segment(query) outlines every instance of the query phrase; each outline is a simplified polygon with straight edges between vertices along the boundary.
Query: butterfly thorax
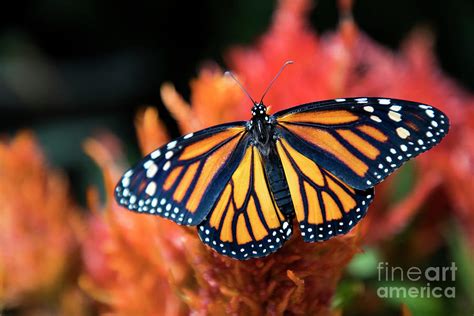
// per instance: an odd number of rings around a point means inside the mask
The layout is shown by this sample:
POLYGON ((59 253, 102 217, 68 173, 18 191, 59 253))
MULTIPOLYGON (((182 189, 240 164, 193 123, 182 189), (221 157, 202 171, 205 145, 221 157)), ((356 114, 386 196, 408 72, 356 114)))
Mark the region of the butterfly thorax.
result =
POLYGON ((248 122, 247 127, 250 133, 252 140, 262 154, 262 155, 267 156, 271 149, 271 142, 273 138, 275 122, 273 116, 268 115, 266 106, 262 103, 258 103, 253 106, 251 111, 252 115, 252 119, 248 122))

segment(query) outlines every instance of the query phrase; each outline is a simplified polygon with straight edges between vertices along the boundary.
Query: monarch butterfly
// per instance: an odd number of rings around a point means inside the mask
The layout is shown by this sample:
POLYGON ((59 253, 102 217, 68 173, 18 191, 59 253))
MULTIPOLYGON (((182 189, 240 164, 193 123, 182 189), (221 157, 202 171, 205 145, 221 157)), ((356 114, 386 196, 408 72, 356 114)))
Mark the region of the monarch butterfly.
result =
POLYGON ((323 241, 348 232, 363 218, 374 196, 373 187, 408 160, 433 147, 447 134, 449 126, 448 118, 440 111, 431 106, 409 101, 375 97, 343 98, 304 104, 269 115, 263 101, 265 94, 286 65, 292 62, 286 62, 268 86, 260 102, 256 102, 249 96, 253 103, 251 120, 219 125, 180 137, 150 153, 134 167, 125 173, 116 187, 115 194, 117 202, 133 211, 161 216, 182 225, 197 226, 200 239, 219 253, 240 260, 265 256, 278 250, 291 237, 294 217, 305 242, 323 241))

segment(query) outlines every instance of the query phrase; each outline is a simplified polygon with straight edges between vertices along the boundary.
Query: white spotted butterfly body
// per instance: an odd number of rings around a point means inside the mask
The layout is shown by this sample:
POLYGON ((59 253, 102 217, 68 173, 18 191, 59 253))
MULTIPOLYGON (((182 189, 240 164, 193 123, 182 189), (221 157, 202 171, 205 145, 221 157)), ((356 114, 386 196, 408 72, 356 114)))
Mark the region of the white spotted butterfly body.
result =
POLYGON ((202 241, 220 253, 238 259, 245 259, 265 256, 277 250, 290 238, 293 231, 292 222, 296 220, 303 239, 307 242, 323 241, 346 233, 363 218, 374 195, 373 187, 408 160, 433 147, 447 134, 449 127, 448 119, 442 112, 429 105, 396 99, 363 97, 331 100, 305 104, 269 115, 264 103, 254 103, 251 120, 220 125, 190 134, 174 140, 149 154, 133 168, 125 173, 116 188, 116 199, 122 205, 133 211, 161 216, 183 225, 198 226, 198 232, 202 241))

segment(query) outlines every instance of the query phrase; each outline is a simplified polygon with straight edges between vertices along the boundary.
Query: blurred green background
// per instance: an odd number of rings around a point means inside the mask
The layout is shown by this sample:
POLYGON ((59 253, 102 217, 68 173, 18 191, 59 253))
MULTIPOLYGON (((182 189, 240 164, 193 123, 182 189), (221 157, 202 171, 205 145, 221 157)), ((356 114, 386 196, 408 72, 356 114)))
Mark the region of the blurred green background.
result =
MULTIPOLYGON (((276 3, 270 0, 192 1, 92 1, 33 0, 3 3, 0 13, 0 133, 3 137, 23 128, 34 129, 52 165, 68 172, 76 200, 84 202, 85 189, 89 184, 100 183, 100 172, 92 161, 83 154, 81 144, 85 138, 104 130, 110 130, 123 140, 128 156, 135 160, 139 156, 133 123, 134 115, 141 106, 150 104, 158 106, 162 117, 170 129, 173 136, 177 136, 177 129, 161 103, 159 89, 162 82, 171 81, 186 98, 189 93, 188 83, 203 63, 216 61, 225 68, 224 54, 230 46, 252 44, 268 27, 276 3)), ((395 49, 399 47, 401 41, 416 27, 422 26, 432 31, 436 40, 436 53, 443 70, 468 90, 474 91, 474 2, 470 0, 441 1, 415 0, 384 1, 363 0, 355 2, 353 13, 358 26, 378 42, 395 49)), ((338 306, 357 306, 357 297, 365 287, 377 287, 376 265, 386 255, 375 249, 370 249, 354 260, 340 288, 334 304, 338 306)), ((474 281, 472 267, 458 274, 461 298, 455 302, 448 300, 420 300, 407 303, 416 314, 433 314, 442 315, 454 309, 459 311, 472 293, 474 281)), ((312 27, 321 33, 335 29, 338 21, 337 3, 333 0, 323 0, 315 5, 311 17, 312 27)), ((453 235, 449 240, 449 246, 423 265, 448 265, 452 258, 470 265, 463 240, 453 235)), ((392 301, 393 314, 398 314, 400 301, 392 301)), ((401 245, 405 242, 402 235, 395 242, 401 245)))

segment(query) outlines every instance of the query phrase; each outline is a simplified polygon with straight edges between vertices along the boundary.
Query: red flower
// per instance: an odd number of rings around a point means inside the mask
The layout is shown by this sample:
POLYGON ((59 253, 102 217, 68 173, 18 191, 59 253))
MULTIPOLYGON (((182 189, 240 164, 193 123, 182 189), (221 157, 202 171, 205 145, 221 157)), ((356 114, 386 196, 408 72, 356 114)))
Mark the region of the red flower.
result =
MULTIPOLYGON (((377 198, 364 225, 368 242, 388 238, 402 229, 439 186, 444 185, 452 198, 451 213, 460 217, 469 232, 473 230, 472 220, 463 220, 474 212, 474 205, 454 182, 472 184, 471 162, 464 163, 462 172, 459 166, 453 166, 451 161, 463 157, 464 161, 471 161, 470 147, 464 142, 458 143, 458 138, 469 139, 471 131, 467 129, 466 113, 472 112, 474 98, 462 90, 442 73, 437 65, 433 53, 431 36, 427 31, 419 30, 406 40, 400 53, 395 53, 375 43, 356 28, 348 13, 350 1, 340 1, 343 18, 337 31, 320 37, 308 28, 306 17, 311 4, 304 0, 291 1, 282 0, 274 16, 274 23, 268 32, 251 48, 232 48, 228 55, 228 62, 253 96, 257 98, 286 59, 296 62, 284 72, 266 97, 265 103, 270 106, 273 112, 301 103, 340 97, 361 96, 381 96, 412 100, 434 105, 446 113, 451 120, 452 130, 443 143, 415 160, 418 173, 417 187, 402 201, 394 205, 380 199, 395 188, 390 180, 376 189, 377 198), (464 207, 457 207, 460 202, 464 207), (455 143, 456 151, 451 145, 455 143)), ((247 115, 248 102, 244 99, 245 106, 241 106, 239 115, 247 115)))

